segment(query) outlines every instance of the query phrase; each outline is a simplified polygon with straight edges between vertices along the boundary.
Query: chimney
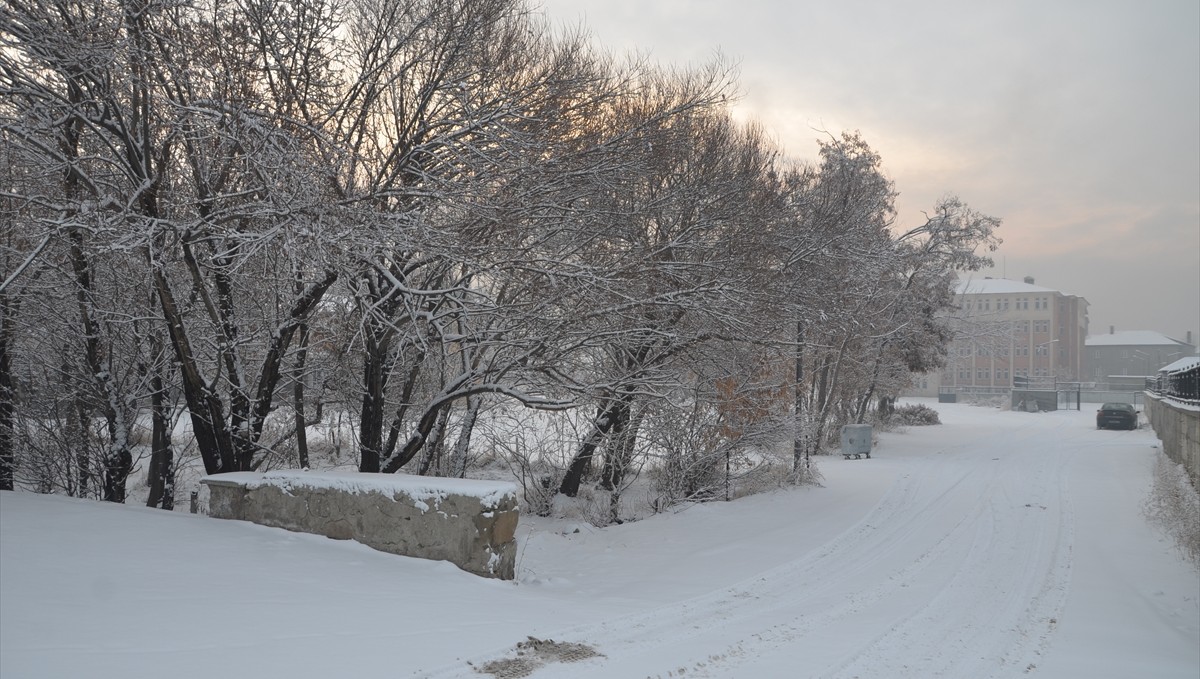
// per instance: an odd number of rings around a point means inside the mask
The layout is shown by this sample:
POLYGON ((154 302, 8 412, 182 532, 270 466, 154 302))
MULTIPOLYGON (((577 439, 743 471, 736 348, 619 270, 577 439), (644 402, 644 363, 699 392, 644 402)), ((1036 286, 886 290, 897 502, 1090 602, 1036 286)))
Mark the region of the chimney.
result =
POLYGON ((1115 326, 1111 325, 1110 326, 1110 334, 1115 334, 1115 326))
POLYGON ((1025 276, 1024 279, 1024 283, 1031 285, 1033 285, 1035 281, 1034 277, 1030 276, 1025 276))
POLYGON ((1186 343, 1189 345, 1193 345, 1194 347, 1192 340, 1192 332, 1193 331, 1190 330, 1186 331, 1186 343))

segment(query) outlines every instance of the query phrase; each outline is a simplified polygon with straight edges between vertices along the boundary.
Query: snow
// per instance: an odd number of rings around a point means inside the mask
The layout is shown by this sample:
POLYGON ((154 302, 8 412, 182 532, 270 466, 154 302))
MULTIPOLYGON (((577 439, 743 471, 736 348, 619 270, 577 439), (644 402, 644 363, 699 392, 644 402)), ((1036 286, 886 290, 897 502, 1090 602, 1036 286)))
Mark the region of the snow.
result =
POLYGON ((479 498, 482 507, 498 507, 507 500, 515 500, 517 490, 515 485, 509 482, 431 477, 403 474, 339 472, 312 472, 300 470, 279 470, 262 473, 236 472, 204 477, 204 481, 211 483, 232 483, 251 489, 270 485, 289 491, 295 488, 319 490, 336 490, 350 494, 377 492, 392 496, 399 493, 411 498, 418 507, 431 501, 436 505, 448 494, 479 498))
POLYGON ((1159 372, 1164 372, 1168 373, 1181 372, 1192 368, 1200 364, 1200 356, 1193 356, 1181 358, 1159 369, 1159 372))
POLYGON ((534 677, 907 677, 1194 678, 1200 675, 1200 573, 1141 512, 1160 451, 1152 431, 1096 431, 1091 410, 1031 414, 926 402, 940 412, 944 425, 880 433, 871 460, 819 459, 825 484, 709 504, 605 529, 568 521, 522 516, 517 582, 477 578, 445 563, 390 556, 351 542, 204 517, 31 494, 0 493, 0 677, 376 677, 514 677, 529 669, 534 677))
POLYGON ((1156 331, 1122 331, 1105 334, 1094 335, 1087 337, 1085 343, 1087 347, 1110 346, 1153 346, 1157 345, 1174 346, 1179 346, 1184 344, 1156 331))
POLYGON ((1036 293, 1051 293, 1059 291, 1052 289, 1038 286, 1018 281, 1000 278, 989 278, 977 279, 973 278, 960 281, 955 294, 1013 294, 1036 293))

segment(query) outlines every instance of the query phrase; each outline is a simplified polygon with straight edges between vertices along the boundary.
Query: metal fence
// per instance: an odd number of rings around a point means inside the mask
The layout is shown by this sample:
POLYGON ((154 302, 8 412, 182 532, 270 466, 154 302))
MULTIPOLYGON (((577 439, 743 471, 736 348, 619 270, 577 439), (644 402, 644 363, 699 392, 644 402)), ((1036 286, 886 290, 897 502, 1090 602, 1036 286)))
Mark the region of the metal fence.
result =
POLYGON ((1196 363, 1190 366, 1167 373, 1161 373, 1156 377, 1146 379, 1146 390, 1160 397, 1192 405, 1200 405, 1200 363, 1196 363))
POLYGON ((981 387, 975 386, 943 387, 939 389, 938 400, 944 403, 995 403, 1007 401, 1013 409, 1026 409, 1030 401, 1036 402, 1039 410, 1083 410, 1085 405, 1113 402, 1127 403, 1141 407, 1146 400, 1140 384, 1136 386, 1072 382, 1055 382, 1047 380, 1035 382, 1030 386, 1018 388, 1010 387, 981 387))

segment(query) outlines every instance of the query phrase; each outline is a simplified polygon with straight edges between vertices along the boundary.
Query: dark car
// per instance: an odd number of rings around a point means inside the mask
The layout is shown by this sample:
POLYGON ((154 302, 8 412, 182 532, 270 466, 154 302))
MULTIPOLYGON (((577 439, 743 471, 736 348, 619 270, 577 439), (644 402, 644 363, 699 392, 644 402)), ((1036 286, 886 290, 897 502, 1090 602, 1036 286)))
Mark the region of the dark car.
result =
POLYGON ((1096 421, 1098 429, 1113 428, 1134 430, 1138 425, 1138 415, 1133 405, 1122 403, 1104 403, 1098 411, 1096 421))

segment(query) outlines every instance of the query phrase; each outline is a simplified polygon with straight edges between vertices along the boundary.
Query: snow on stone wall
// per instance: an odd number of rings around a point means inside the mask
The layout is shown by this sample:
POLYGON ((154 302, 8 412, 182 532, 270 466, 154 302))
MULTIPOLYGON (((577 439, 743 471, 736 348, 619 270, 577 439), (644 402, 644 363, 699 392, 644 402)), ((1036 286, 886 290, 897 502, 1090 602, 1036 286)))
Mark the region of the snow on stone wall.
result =
POLYGON ((451 561, 465 570, 488 577, 511 579, 515 576, 515 534, 518 518, 516 488, 512 483, 388 474, 324 473, 290 470, 261 473, 239 472, 204 477, 201 482, 210 489, 209 514, 215 518, 236 519, 339 539, 351 539, 385 552, 414 557, 451 561))

